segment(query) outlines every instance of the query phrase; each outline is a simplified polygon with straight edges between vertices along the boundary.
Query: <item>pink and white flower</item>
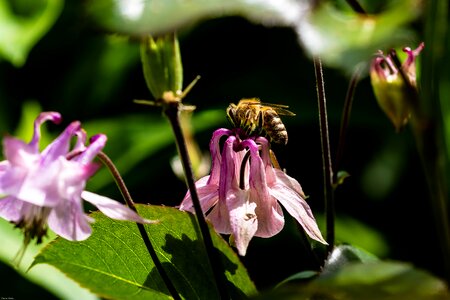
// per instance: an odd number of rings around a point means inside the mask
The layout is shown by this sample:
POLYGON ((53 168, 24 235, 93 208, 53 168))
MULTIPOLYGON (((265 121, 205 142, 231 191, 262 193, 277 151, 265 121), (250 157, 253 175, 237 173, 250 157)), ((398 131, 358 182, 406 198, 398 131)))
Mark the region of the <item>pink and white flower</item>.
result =
POLYGON ((86 135, 78 121, 73 122, 49 145, 39 153, 40 129, 41 124, 49 120, 58 124, 61 120, 60 114, 55 112, 44 112, 39 115, 34 124, 34 134, 31 141, 27 143, 13 137, 6 136, 3 141, 4 155, 6 159, 0 163, 0 216, 13 223, 24 231, 26 245, 34 238, 40 243, 47 230, 47 226, 63 238, 74 241, 80 241, 88 238, 92 230, 89 223, 94 221, 83 212, 82 198, 94 205, 107 216, 120 220, 128 220, 143 223, 149 222, 140 217, 132 210, 116 201, 84 190, 87 180, 98 170, 98 165, 92 162, 95 157, 104 147, 107 139, 105 135, 100 134, 93 137, 90 144, 86 146, 86 135), (74 147, 70 150, 70 141, 75 135, 77 139, 74 147))
MULTIPOLYGON (((197 180, 196 185, 202 209, 212 223, 216 231, 223 234, 231 234, 239 254, 245 256, 250 241, 254 236, 266 238, 274 236, 281 231, 284 225, 284 218, 280 203, 302 226, 307 234, 313 239, 326 244, 319 229, 300 185, 295 179, 287 175, 282 171, 273 167, 269 156, 269 142, 264 137, 250 138, 242 140, 230 130, 224 129, 218 129, 214 133, 210 143, 210 150, 212 157, 212 167, 210 175, 197 180), (223 136, 227 136, 221 152, 220 149, 220 141, 223 136)), ((193 204, 189 191, 180 206, 180 210, 194 211, 193 204)))

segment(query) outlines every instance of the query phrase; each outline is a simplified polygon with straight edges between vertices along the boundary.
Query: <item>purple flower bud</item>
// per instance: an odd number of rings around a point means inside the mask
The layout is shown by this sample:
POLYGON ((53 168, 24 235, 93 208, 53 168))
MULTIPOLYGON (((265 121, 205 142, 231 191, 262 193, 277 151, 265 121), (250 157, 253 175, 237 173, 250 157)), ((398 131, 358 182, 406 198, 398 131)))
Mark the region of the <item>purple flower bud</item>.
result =
POLYGON ((424 47, 422 42, 414 51, 407 47, 402 50, 407 53, 407 58, 401 67, 402 71, 405 75, 408 82, 405 82, 401 75, 399 70, 394 61, 394 58, 391 53, 386 56, 381 52, 372 61, 370 74, 372 86, 377 100, 380 106, 394 125, 397 131, 407 124, 411 114, 411 94, 407 88, 417 89, 415 60, 424 47))

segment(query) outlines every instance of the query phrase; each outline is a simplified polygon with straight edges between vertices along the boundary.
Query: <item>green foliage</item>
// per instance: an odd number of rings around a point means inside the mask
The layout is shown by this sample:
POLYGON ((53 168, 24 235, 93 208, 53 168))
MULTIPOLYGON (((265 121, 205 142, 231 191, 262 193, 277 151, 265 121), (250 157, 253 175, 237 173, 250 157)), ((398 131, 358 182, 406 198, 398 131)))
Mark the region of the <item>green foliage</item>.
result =
MULTIPOLYGON (((49 231, 48 239, 44 239, 43 245, 36 245, 32 243, 28 246, 19 266, 14 267, 16 271, 28 281, 39 285, 61 299, 74 299, 93 300, 97 298, 86 290, 79 287, 79 285, 69 279, 59 271, 51 266, 47 265, 40 265, 28 270, 28 268, 32 262, 34 256, 38 254, 39 250, 51 240, 56 235, 49 231)), ((0 249, 0 261, 4 264, 11 266, 16 255, 19 250, 23 245, 23 235, 21 231, 4 219, 0 219, 0 234, 2 242, 0 249)), ((21 282, 8 282, 7 278, 2 278, 4 284, 2 289, 3 292, 7 285, 15 285, 24 284, 21 282)), ((4 270, 5 266, 1 264, 0 268, 4 270)))
POLYGON ((33 1, 33 5, 29 5, 28 1, 16 1, 0 0, 0 57, 9 61, 17 67, 21 67, 25 62, 28 55, 32 48, 45 33, 49 30, 56 20, 61 12, 63 5, 63 0, 41 0, 33 1))
POLYGON ((382 261, 365 252, 350 246, 340 246, 335 248, 326 263, 321 274, 307 283, 287 283, 278 289, 265 295, 258 297, 258 299, 315 299, 334 300, 381 299, 386 300, 393 299, 447 299, 450 295, 446 286, 442 281, 426 272, 417 269, 406 263, 382 261))
POLYGON ((309 54, 320 56, 324 63, 329 66, 343 68, 351 72, 358 63, 367 62, 377 50, 399 46, 409 43, 414 36, 413 32, 405 26, 419 15, 421 6, 419 1, 413 0, 392 1, 392 4, 379 14, 366 16, 339 9, 329 2, 325 2, 317 8, 306 18, 301 22, 297 28, 301 40, 309 54))
MULTIPOLYGON (((91 216, 95 219, 92 236, 85 241, 75 243, 59 238, 52 242, 37 256, 33 265, 44 263, 52 265, 64 272, 68 276, 101 297, 116 299, 170 299, 168 293, 154 266, 135 224, 130 222, 120 222, 112 220, 95 211, 91 216)), ((154 220, 160 220, 158 224, 146 225, 146 230, 159 257, 166 271, 182 297, 186 299, 213 299, 217 298, 215 283, 208 263, 204 247, 200 239, 195 219, 192 214, 168 207, 138 205, 138 211, 143 217, 154 220)), ((215 247, 220 251, 221 259, 226 271, 230 292, 234 299, 255 294, 256 290, 245 269, 234 252, 218 234, 211 230, 215 247)))
POLYGON ((206 18, 211 18, 230 15, 241 15, 259 23, 264 23, 273 25, 278 24, 278 25, 293 22, 295 17, 301 13, 306 5, 303 3, 290 0, 267 1, 235 0, 224 1, 220 0, 202 0, 188 1, 166 0, 140 1, 130 1, 98 0, 88 1, 88 10, 93 17, 102 25, 112 31, 132 35, 159 34, 173 31, 181 27, 198 22, 206 18))
POLYGON ((313 282, 305 288, 306 294, 313 295, 319 295, 325 299, 382 299, 386 300, 391 299, 444 299, 449 296, 446 286, 442 281, 421 270, 416 269, 409 264, 397 262, 377 261, 367 263, 363 263, 359 262, 347 264, 336 270, 318 277, 317 281, 313 282))
MULTIPOLYGON (((389 246, 382 234, 375 229, 360 221, 349 216, 339 214, 336 216, 335 223, 335 231, 337 243, 346 243, 366 250, 378 256, 383 257, 387 255, 389 250, 389 246)), ((323 214, 317 214, 316 218, 319 224, 324 224, 325 220, 323 214)))

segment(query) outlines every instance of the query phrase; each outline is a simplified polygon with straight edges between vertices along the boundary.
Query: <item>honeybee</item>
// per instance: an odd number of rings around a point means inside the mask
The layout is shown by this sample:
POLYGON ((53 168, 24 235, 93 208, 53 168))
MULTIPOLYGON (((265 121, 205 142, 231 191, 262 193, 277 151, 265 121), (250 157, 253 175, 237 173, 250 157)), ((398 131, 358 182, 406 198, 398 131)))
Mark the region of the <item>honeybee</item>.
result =
POLYGON ((296 115, 292 112, 286 109, 289 107, 285 105, 262 103, 258 98, 253 98, 249 99, 241 99, 237 105, 231 103, 227 109, 227 116, 234 127, 241 128, 247 136, 262 134, 264 132, 270 138, 272 142, 280 144, 287 144, 288 138, 287 131, 279 116, 279 115, 294 116, 296 115))

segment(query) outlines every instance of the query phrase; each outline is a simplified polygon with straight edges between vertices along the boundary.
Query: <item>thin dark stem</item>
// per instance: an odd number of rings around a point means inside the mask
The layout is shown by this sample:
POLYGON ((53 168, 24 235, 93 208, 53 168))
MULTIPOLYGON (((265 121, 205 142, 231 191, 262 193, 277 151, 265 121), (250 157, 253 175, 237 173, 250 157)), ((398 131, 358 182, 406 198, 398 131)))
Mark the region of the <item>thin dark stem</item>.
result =
POLYGON ((318 104, 320 124, 320 131, 322 152, 324 183, 324 193, 326 217, 326 238, 329 245, 327 250, 330 254, 334 246, 335 238, 335 230, 334 226, 335 218, 333 185, 333 173, 331 159, 331 152, 330 148, 327 115, 326 101, 323 76, 321 59, 314 56, 314 62, 316 81, 316 85, 318 100, 318 104))
POLYGON ((347 3, 351 6, 354 11, 360 14, 367 15, 366 11, 364 9, 357 0, 346 0, 347 3))
MULTIPOLYGON (((336 157, 334 163, 334 169, 337 171, 340 169, 342 157, 343 155, 345 146, 347 131, 350 119, 355 90, 360 77, 361 71, 361 67, 357 66, 353 74, 349 84, 344 104, 344 108, 342 114, 340 127, 340 131, 339 140, 338 144, 336 157)), ((333 182, 336 183, 337 181, 337 173, 336 171, 334 175, 333 182)))
POLYGON ((221 299, 230 299, 229 293, 227 287, 227 282, 223 265, 220 259, 218 250, 213 246, 212 238, 205 219, 198 196, 191 164, 185 141, 179 121, 179 113, 181 104, 178 102, 170 102, 165 109, 164 112, 170 123, 174 134, 179 154, 181 159, 185 174, 187 185, 189 189, 195 212, 203 239, 208 257, 217 286, 221 299))
MULTIPOLYGON (((148 251, 162 279, 173 298, 177 300, 181 300, 181 298, 176 290, 169 277, 165 271, 156 253, 145 229, 143 224, 136 223, 143 240, 148 251)), ((129 192, 119 172, 111 160, 104 152, 100 152, 97 156, 104 165, 108 168, 112 175, 125 201, 129 208, 136 212, 138 212, 136 208, 129 192)))

